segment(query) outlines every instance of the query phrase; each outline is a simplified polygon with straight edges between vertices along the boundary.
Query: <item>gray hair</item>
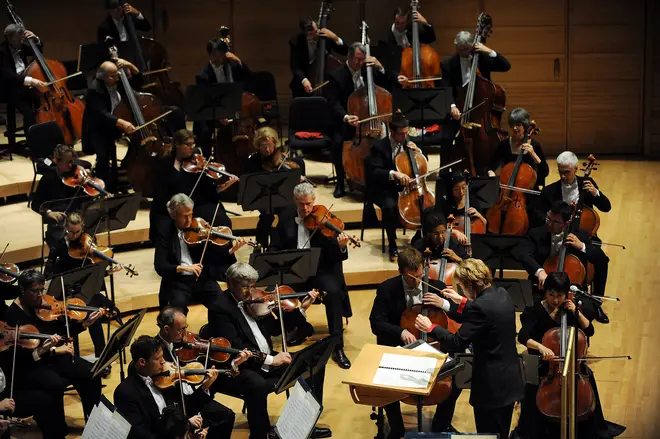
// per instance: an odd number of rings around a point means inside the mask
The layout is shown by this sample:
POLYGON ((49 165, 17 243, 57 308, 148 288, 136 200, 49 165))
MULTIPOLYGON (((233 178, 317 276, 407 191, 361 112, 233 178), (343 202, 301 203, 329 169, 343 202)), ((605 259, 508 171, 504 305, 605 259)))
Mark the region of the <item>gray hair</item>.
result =
POLYGON ((160 312, 157 317, 157 323, 158 327, 162 329, 165 326, 173 327, 175 320, 177 314, 181 314, 185 316, 186 314, 185 310, 179 307, 173 306, 165 306, 160 312))
POLYGON ((531 117, 528 111, 521 107, 513 109, 510 113, 508 117, 508 124, 512 129, 516 125, 521 124, 525 130, 530 126, 531 122, 531 117))
POLYGON ((461 31, 459 32, 458 32, 455 38, 454 43, 456 45, 470 45, 474 44, 474 38, 472 34, 470 32, 466 31, 461 31))
POLYGON ((573 152, 569 151, 565 151, 557 156, 556 162, 558 166, 566 166, 577 167, 578 163, 578 158, 573 152))
POLYGON ((177 212, 181 207, 194 208, 194 203, 192 199, 188 195, 181 193, 172 196, 170 200, 167 204, 167 209, 170 217, 174 218, 177 212))
POLYGON ((348 52, 348 56, 351 57, 355 56, 356 51, 359 50, 366 55, 367 51, 367 49, 366 45, 365 45, 360 42, 353 42, 349 47, 348 52))
POLYGON ((19 33, 21 33, 21 34, 25 32, 25 29, 23 27, 16 24, 10 24, 6 26, 4 30, 4 34, 5 38, 7 38, 19 33))
POLYGON ((259 277, 258 272, 252 266, 247 263, 243 262, 236 262, 229 267, 226 272, 226 278, 228 283, 233 283, 246 284, 252 282, 256 282, 259 277))
POLYGON ((311 196, 315 199, 316 198, 315 189, 310 183, 304 182, 295 186, 293 191, 293 195, 296 200, 300 199, 302 197, 311 196))
POLYGON ((105 80, 108 74, 108 70, 105 66, 111 64, 113 64, 108 61, 102 63, 97 70, 96 75, 95 73, 95 78, 99 80, 105 80))

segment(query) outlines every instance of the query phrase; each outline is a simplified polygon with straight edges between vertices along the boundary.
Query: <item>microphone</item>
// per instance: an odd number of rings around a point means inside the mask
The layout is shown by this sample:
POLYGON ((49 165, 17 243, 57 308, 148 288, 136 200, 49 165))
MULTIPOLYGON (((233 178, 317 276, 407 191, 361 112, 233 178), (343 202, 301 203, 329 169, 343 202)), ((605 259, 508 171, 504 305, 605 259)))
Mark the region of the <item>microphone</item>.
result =
POLYGON ((571 285, 570 287, 570 291, 573 293, 578 294, 587 294, 587 293, 576 286, 575 285, 571 285))

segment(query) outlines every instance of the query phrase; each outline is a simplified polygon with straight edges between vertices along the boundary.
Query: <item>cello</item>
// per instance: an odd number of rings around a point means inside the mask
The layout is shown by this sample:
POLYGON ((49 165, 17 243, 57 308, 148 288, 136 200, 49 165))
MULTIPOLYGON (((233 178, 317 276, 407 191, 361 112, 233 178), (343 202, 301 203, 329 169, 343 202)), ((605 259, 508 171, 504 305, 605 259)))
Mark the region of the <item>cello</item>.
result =
MULTIPOLYGON (((318 42, 315 60, 311 63, 310 70, 311 74, 309 79, 313 87, 313 93, 317 96, 322 96, 322 87, 327 84, 326 77, 328 71, 341 67, 342 62, 327 51, 327 37, 319 37, 318 42)), ((332 0, 321 1, 318 21, 317 24, 319 30, 327 27, 330 14, 332 10, 331 4, 332 0)))
MULTIPOLYGON (((60 61, 46 59, 41 52, 36 42, 32 38, 27 41, 34 54, 35 59, 25 70, 25 75, 45 82, 48 86, 47 90, 40 95, 40 104, 36 114, 36 120, 38 124, 50 121, 56 122, 64 136, 64 143, 72 145, 81 138, 83 115, 86 106, 81 100, 71 94, 66 85, 67 73, 66 69, 60 61)), ((22 20, 17 14, 12 4, 7 0, 7 11, 10 18, 15 24, 25 29, 22 20)))
POLYGON ((568 253, 567 248, 567 236, 571 233, 573 220, 576 218, 574 213, 570 221, 566 224, 562 233, 562 243, 558 254, 550 257, 543 263, 543 269, 548 273, 556 271, 562 271, 567 273, 572 284, 583 285, 587 272, 581 260, 575 255, 568 253))
MULTIPOLYGON (((529 218, 527 212, 527 205, 525 192, 509 189, 513 187, 530 190, 535 187, 537 176, 536 171, 528 164, 523 162, 524 150, 521 146, 516 161, 506 164, 500 172, 500 184, 506 187, 500 193, 497 203, 487 211, 488 232, 500 234, 525 235, 529 227, 529 218)), ((528 143, 531 137, 540 132, 536 124, 533 120, 525 133, 521 145, 528 143)))
POLYGON ((463 216, 457 216, 453 222, 453 228, 462 232, 466 235, 467 239, 466 247, 468 256, 471 257, 471 234, 482 234, 486 233, 486 224, 483 219, 478 216, 471 217, 469 214, 470 207, 470 180, 468 177, 466 185, 467 185, 464 197, 464 212, 463 216))
MULTIPOLYGON (((126 17, 124 23, 129 41, 135 54, 137 67, 143 75, 145 82, 141 90, 147 90, 159 98, 165 105, 183 108, 185 103, 185 97, 181 89, 180 83, 171 81, 168 73, 171 68, 168 58, 167 51, 163 45, 151 38, 138 37, 133 20, 126 17)), ((121 5, 127 4, 126 0, 120 0, 121 5)))
MULTIPOLYGON (((155 194, 159 171, 164 157, 169 154, 172 147, 172 139, 167 135, 163 122, 163 118, 166 114, 162 112, 162 106, 160 100, 153 95, 146 93, 140 93, 133 90, 126 72, 122 69, 118 69, 118 74, 128 102, 122 100, 112 113, 117 117, 129 121, 136 127, 136 131, 129 135, 130 143, 125 157, 122 161, 122 166, 127 169, 128 180, 136 191, 148 198, 155 194)), ((111 46, 109 50, 112 58, 118 59, 117 47, 111 46)))
MULTIPOLYGON (((423 80, 427 78, 434 78, 441 79, 440 57, 433 47, 427 44, 421 44, 419 34, 419 23, 413 19, 412 24, 412 46, 404 48, 401 58, 401 69, 400 74, 415 81, 411 83, 405 83, 402 85, 405 89, 409 87, 416 88, 434 88, 434 79, 423 80)), ((417 11, 419 6, 419 0, 411 0, 411 9, 413 17, 417 11)))
MULTIPOLYGON (((584 230, 587 232, 590 238, 596 234, 600 225, 600 218, 598 213, 593 208, 589 207, 584 204, 584 191, 580 188, 578 202, 576 208, 576 214, 579 220, 574 223, 574 226, 584 230)), ((586 179, 590 179, 591 171, 598 169, 594 167, 598 164, 594 155, 590 154, 587 159, 587 162, 583 163, 584 169, 583 168, 584 173, 583 177, 586 179)))
POLYGON ((431 207, 435 205, 435 195, 429 188, 426 183, 428 163, 426 157, 418 150, 414 150, 408 146, 407 141, 403 151, 397 154, 395 158, 395 165, 398 172, 401 172, 411 177, 411 182, 400 191, 397 203, 399 217, 404 227, 410 229, 417 229, 421 227, 422 213, 426 208, 431 207))
MULTIPOLYGON (((344 142, 342 159, 350 189, 356 188, 362 192, 365 187, 366 179, 364 167, 364 160, 369 155, 372 144, 376 141, 385 137, 387 131, 384 124, 391 119, 392 107, 392 97, 389 91, 374 84, 373 66, 366 65, 366 81, 364 86, 352 92, 347 103, 347 113, 358 117, 361 122, 358 126, 353 140, 344 142), (381 118, 379 111, 384 113, 381 118)), ((361 26, 362 36, 361 42, 366 48, 366 54, 367 58, 371 56, 370 49, 370 41, 367 33, 368 29, 367 23, 363 21, 361 26)))
MULTIPOLYGON (((461 112, 461 118, 460 122, 465 151, 469 161, 471 176, 484 175, 495 151, 502 140, 508 136, 507 132, 502 129, 502 116, 505 110, 506 100, 505 90, 499 85, 487 79, 478 72, 479 52, 473 54, 470 72, 470 78, 466 86, 459 89, 456 101, 461 112)), ((492 31, 492 19, 488 14, 482 13, 479 15, 475 37, 475 43, 483 43, 492 31)))

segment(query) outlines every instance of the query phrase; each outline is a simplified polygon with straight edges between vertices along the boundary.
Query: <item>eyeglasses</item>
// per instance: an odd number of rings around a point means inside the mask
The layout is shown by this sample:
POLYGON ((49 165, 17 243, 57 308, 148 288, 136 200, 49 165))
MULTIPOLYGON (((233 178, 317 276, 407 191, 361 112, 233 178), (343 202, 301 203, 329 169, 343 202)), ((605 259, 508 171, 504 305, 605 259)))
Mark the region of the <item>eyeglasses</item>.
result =
POLYGON ((545 221, 547 225, 548 224, 556 225, 560 226, 564 224, 564 222, 560 221, 553 220, 549 217, 546 217, 545 221))
POLYGON ((182 145, 189 147, 193 147, 197 144, 194 142, 184 142, 182 145))

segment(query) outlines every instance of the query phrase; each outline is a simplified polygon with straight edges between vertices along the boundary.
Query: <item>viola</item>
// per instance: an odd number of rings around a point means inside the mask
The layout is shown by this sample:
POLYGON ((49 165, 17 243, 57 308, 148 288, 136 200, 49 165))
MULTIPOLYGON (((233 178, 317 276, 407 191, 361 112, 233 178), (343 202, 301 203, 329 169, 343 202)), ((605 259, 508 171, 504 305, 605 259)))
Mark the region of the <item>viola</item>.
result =
POLYGON ((426 180, 428 166, 428 162, 425 156, 419 151, 408 147, 406 142, 404 150, 396 155, 395 159, 395 163, 397 171, 407 175, 411 178, 411 182, 400 191, 397 203, 398 207, 399 217, 405 228, 412 229, 417 229, 421 227, 421 216, 423 211, 427 208, 435 205, 435 195, 427 185, 426 180))
MULTIPOLYGON (((207 352, 210 360, 220 363, 226 362, 231 356, 241 354, 241 350, 232 348, 230 343, 227 339, 220 337, 215 337, 208 340, 201 339, 197 334, 187 332, 183 337, 182 346, 176 349, 177 358, 182 362, 187 363, 198 359, 207 355, 207 352)), ((259 358, 261 360, 265 360, 266 354, 256 351, 250 351, 252 356, 259 358)))
POLYGON ((84 233, 75 241, 69 241, 67 238, 69 256, 75 259, 89 260, 93 263, 97 263, 102 261, 106 261, 117 266, 121 267, 125 270, 127 275, 134 276, 140 275, 132 265, 124 265, 113 258, 114 254, 112 250, 109 247, 101 246, 95 243, 91 235, 84 233))
MULTIPOLYGON (((315 205, 309 215, 304 218, 303 225, 309 230, 315 231, 317 230, 324 236, 329 239, 336 238, 339 234, 344 233, 345 224, 329 210, 329 209, 322 205, 315 205)), ((349 242, 355 247, 361 247, 360 240, 354 236, 349 236, 349 242)))
POLYGON ((37 348, 39 345, 41 340, 49 340, 53 335, 40 333, 38 329, 33 325, 29 325, 11 326, 4 322, 0 322, 0 353, 11 348, 16 344, 19 347, 31 350, 37 348))
MULTIPOLYGON (((48 322, 54 321, 64 317, 65 309, 64 301, 60 301, 49 295, 43 294, 41 297, 41 304, 35 308, 35 313, 38 318, 43 321, 48 322)), ((115 312, 107 308, 87 306, 85 302, 79 298, 66 298, 66 310, 68 319, 82 322, 90 312, 100 312, 104 315, 114 316, 115 312)))
POLYGON ((62 178, 62 183, 69 187, 75 188, 80 187, 88 195, 93 197, 100 194, 106 197, 113 195, 105 190, 105 183, 102 179, 92 176, 90 171, 80 165, 76 165, 72 172, 63 177, 62 178))
POLYGON ((185 172, 196 174, 201 173, 214 180, 218 180, 224 177, 235 177, 235 175, 227 172, 224 165, 220 163, 205 160, 202 154, 196 153, 182 161, 182 167, 185 172))
MULTIPOLYGON (((241 302, 253 318, 262 318, 270 315, 273 311, 278 309, 277 302, 277 289, 267 291, 255 288, 250 290, 250 298, 241 302)), ((313 290, 309 292, 297 292, 287 285, 279 286, 280 302, 281 309, 285 312, 290 312, 300 308, 302 306, 301 297, 303 300, 313 291, 319 290, 313 290)), ((322 299, 325 295, 325 291, 320 291, 318 297, 322 299)))
MULTIPOLYGON (((529 227, 529 218, 527 212, 527 199, 524 192, 508 189, 512 187, 530 190, 536 186, 537 172, 529 165, 523 162, 524 151, 521 145, 516 161, 505 165, 500 172, 500 185, 506 185, 507 189, 501 191, 497 203, 485 213, 488 224, 488 229, 491 233, 519 235, 524 235, 529 227)), ((540 131, 533 120, 523 136, 522 144, 528 143, 530 139, 540 131)))
MULTIPOLYGON (((83 102, 72 94, 68 89, 65 80, 69 77, 65 67, 60 61, 46 59, 43 55, 34 39, 28 39, 27 41, 34 54, 35 59, 26 69, 24 75, 43 81, 48 85, 46 91, 40 95, 40 104, 36 114, 36 120, 38 124, 54 120, 60 128, 64 137, 64 143, 72 145, 82 137, 82 122, 85 106, 83 102)), ((7 0, 7 10, 11 20, 17 25, 25 29, 23 22, 16 12, 13 5, 7 0)))
MULTIPOLYGON (((419 36, 419 23, 413 19, 412 24, 412 46, 404 49, 402 53, 401 64, 401 74, 415 82, 402 84, 404 88, 410 87, 417 88, 434 88, 434 80, 423 81, 424 78, 439 78, 442 76, 440 67, 441 61, 438 54, 432 46, 425 44, 421 44, 419 36)), ((419 0, 411 0, 411 16, 418 11, 419 5, 419 0)))
MULTIPOLYGON (((203 243, 207 240, 212 243, 219 246, 225 246, 239 238, 233 235, 231 229, 225 226, 216 226, 212 227, 207 221, 200 217, 197 217, 192 220, 191 226, 184 231, 184 240, 187 244, 192 245, 203 243)), ((246 243, 252 247, 257 247, 257 242, 249 241, 246 243)))
MULTIPOLYGON (((178 383, 182 381, 191 385, 197 385, 203 382, 207 373, 210 369, 206 369, 200 362, 192 362, 180 367, 180 375, 179 369, 175 363, 169 362, 165 362, 163 369, 160 373, 152 377, 154 383, 159 389, 163 390, 172 388, 178 383)), ((230 376, 235 376, 239 373, 226 369, 218 369, 220 373, 230 376)))
MULTIPOLYGON (((343 164, 350 189, 354 188, 363 191, 366 183, 364 164, 365 158, 369 155, 372 144, 386 136, 386 123, 391 120, 392 108, 392 97, 389 91, 374 84, 373 66, 367 65, 365 85, 351 93, 347 102, 347 112, 352 115, 356 115, 361 122, 356 129, 353 140, 343 142, 343 164)), ((370 40, 367 33, 368 26, 363 20, 362 25, 362 43, 366 48, 366 57, 371 56, 370 47, 370 40)))
POLYGON ((9 283, 13 283, 18 277, 20 272, 19 268, 16 264, 12 263, 5 262, 0 264, 0 282, 9 283))

